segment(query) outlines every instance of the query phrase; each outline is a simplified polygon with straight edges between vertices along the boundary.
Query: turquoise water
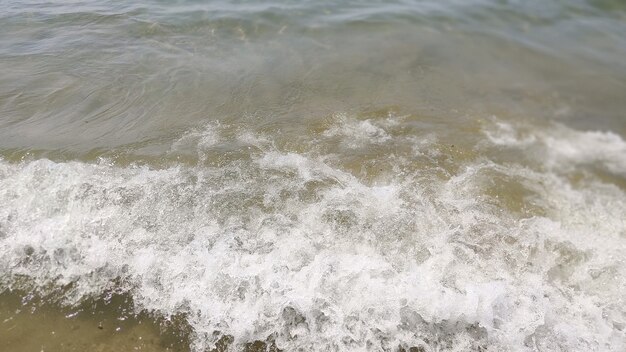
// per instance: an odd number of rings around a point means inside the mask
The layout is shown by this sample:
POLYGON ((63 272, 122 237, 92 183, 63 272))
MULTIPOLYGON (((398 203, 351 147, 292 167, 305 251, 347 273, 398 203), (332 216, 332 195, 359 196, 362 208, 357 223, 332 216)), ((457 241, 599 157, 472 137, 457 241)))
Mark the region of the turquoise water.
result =
MULTIPOLYGON (((538 1, 442 1, 80 1, 3 1, 0 5, 0 247, 0 286, 9 316, 22 294, 36 296, 55 309, 59 318, 8 316, 0 333, 16 351, 29 350, 10 329, 11 320, 43 332, 62 321, 66 311, 115 292, 127 298, 127 310, 155 317, 150 329, 123 327, 150 335, 159 321, 176 316, 186 337, 174 348, 204 351, 226 338, 234 351, 259 340, 284 350, 396 350, 417 347, 427 351, 479 350, 508 351, 621 351, 625 348, 626 220, 626 4, 622 1, 538 1)), ((131 349, 130 337, 110 338, 110 350, 131 349)), ((82 349, 93 339, 107 345, 99 335, 83 334, 82 349)), ((42 348, 60 345, 42 337, 42 348)), ((77 339, 69 329, 61 339, 77 339)))

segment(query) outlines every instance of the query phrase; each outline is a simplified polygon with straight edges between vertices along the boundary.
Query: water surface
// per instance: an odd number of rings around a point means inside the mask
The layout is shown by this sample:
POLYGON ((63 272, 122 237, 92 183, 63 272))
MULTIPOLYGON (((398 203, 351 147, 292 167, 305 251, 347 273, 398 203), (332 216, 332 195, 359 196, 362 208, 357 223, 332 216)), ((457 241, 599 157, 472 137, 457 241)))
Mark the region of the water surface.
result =
POLYGON ((427 351, 622 351, 626 346, 626 79, 626 6, 621 0, 527 1, 216 1, 3 1, 0 9, 0 259, 0 347, 13 351, 108 350, 190 351, 223 350, 399 351, 417 347, 427 351))

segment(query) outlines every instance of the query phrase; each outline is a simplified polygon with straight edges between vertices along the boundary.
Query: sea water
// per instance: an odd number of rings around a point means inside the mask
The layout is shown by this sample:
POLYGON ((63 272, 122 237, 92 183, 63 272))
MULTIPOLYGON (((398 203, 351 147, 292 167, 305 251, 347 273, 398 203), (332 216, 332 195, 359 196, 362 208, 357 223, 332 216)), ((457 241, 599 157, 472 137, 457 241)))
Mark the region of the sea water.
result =
POLYGON ((625 351, 626 344, 626 3, 620 0, 524 1, 192 1, 6 1, 0 2, 0 349, 4 351, 225 351, 625 351))

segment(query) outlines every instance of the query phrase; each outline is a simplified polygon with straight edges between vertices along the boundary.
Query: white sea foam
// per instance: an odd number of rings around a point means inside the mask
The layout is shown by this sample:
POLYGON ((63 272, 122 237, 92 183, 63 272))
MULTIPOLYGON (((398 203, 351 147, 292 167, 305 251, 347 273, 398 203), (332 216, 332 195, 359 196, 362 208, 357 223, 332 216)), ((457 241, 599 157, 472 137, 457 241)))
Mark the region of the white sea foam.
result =
MULTIPOLYGON (((118 284, 131 293, 137 306, 165 314, 185 313, 194 331, 194 348, 200 352, 219 338, 215 331, 234 336, 237 343, 274 336, 279 347, 286 350, 393 350, 400 346, 422 346, 427 350, 459 350, 527 351, 541 350, 596 351, 623 351, 626 347, 624 296, 626 289, 626 193, 617 186, 596 180, 577 185, 551 169, 493 162, 485 158, 469 161, 452 178, 423 178, 406 173, 372 185, 318 157, 269 149, 250 162, 234 161, 222 167, 182 166, 163 169, 42 160, 13 163, 0 160, 0 282, 4 288, 16 285, 22 275, 30 278, 40 287, 72 283, 68 304, 118 284), (532 215, 519 215, 485 189, 495 177, 510 179, 531 196, 538 210, 532 215)), ((528 144, 552 150, 543 156, 554 165, 597 162, 616 172, 620 170, 622 139, 612 135, 556 130, 533 134, 528 144), (564 140, 573 136, 592 140, 597 151, 586 153, 573 142, 565 147, 564 140)), ((203 135, 189 135, 185 139, 204 139, 203 135)), ((507 139, 491 138, 494 144, 507 139)))
MULTIPOLYGON (((340 137, 342 144, 348 148, 353 149, 361 148, 370 144, 378 144, 386 142, 391 138, 381 126, 377 126, 372 120, 358 120, 342 114, 337 116, 338 123, 333 125, 331 128, 324 132, 324 136, 329 137, 340 137)), ((393 123, 394 120, 388 119, 387 123, 393 123)))
POLYGON ((550 162, 554 165, 560 165, 568 163, 571 165, 600 163, 610 171, 617 174, 626 175, 626 142, 617 134, 610 132, 591 131, 583 132, 575 131, 565 128, 561 128, 557 134, 544 136, 543 141, 550 154, 550 162))
POLYGON ((618 135, 612 132, 592 131, 578 131, 561 125, 553 126, 544 130, 531 129, 527 126, 516 126, 510 123, 496 120, 494 124, 485 129, 485 134, 492 143, 501 146, 531 149, 534 157, 544 162, 551 169, 561 168, 569 170, 579 165, 595 165, 603 167, 609 171, 623 176, 626 175, 626 142, 618 135))

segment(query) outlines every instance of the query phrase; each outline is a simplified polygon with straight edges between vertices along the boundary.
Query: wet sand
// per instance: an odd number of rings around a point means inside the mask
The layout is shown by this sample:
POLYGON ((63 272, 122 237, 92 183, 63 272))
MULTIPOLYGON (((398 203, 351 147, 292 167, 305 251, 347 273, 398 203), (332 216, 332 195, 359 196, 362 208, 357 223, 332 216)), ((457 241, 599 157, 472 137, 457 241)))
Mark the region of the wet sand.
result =
POLYGON ((186 329, 179 326, 185 324, 165 320, 146 313, 134 314, 131 298, 127 295, 113 295, 107 298, 89 299, 74 307, 65 307, 60 304, 45 302, 53 298, 43 299, 21 292, 5 292, 0 295, 0 350, 13 352, 50 351, 80 352, 84 351, 105 352, 111 351, 182 352, 189 351, 189 342, 184 333, 186 329))

